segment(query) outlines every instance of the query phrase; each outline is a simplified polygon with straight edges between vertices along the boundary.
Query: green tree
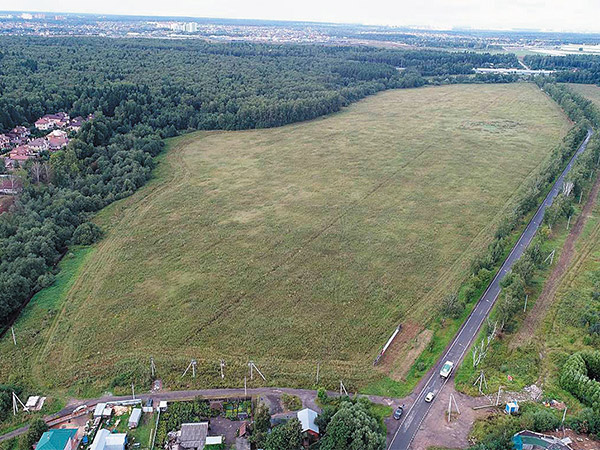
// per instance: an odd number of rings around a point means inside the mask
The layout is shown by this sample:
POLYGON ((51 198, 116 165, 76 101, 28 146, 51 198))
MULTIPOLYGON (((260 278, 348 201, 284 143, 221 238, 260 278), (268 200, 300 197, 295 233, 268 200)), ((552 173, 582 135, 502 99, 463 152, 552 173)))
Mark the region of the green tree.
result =
POLYGON ((381 450, 385 449, 386 438, 376 418, 371 415, 367 408, 361 401, 354 404, 350 402, 343 402, 340 406, 339 410, 334 414, 327 426, 327 432, 321 440, 320 445, 320 450, 381 450))
POLYGON ((41 419, 36 419, 31 423, 27 432, 21 439, 19 443, 20 450, 31 450, 34 444, 38 442, 44 432, 48 430, 47 424, 41 419))
POLYGON ((298 450, 302 449, 302 432, 301 425, 298 419, 294 418, 284 424, 275 427, 267 437, 264 446, 265 450, 298 450))

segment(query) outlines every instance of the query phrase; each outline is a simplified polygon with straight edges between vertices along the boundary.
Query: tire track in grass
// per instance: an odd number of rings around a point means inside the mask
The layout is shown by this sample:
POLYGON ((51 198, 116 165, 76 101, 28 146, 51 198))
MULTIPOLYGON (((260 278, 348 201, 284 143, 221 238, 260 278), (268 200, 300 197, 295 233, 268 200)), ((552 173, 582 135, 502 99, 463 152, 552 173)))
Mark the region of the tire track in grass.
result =
POLYGON ((564 244, 557 264, 544 284, 542 292, 527 315, 515 337, 511 342, 511 347, 514 348, 528 343, 555 300, 557 291, 568 273, 575 271, 583 262, 595 246, 597 236, 600 231, 600 222, 594 229, 588 240, 575 259, 576 251, 575 246, 595 205, 600 189, 600 177, 597 177, 582 212, 570 232, 564 244))

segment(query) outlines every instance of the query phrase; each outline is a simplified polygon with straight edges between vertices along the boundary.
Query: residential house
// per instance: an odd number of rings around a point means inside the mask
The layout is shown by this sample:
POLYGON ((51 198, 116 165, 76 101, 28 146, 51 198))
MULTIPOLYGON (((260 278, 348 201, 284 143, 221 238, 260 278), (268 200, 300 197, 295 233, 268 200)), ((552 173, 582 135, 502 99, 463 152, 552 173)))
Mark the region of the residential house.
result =
POLYGON ((49 118, 43 117, 39 119, 34 123, 35 128, 39 130, 46 131, 50 129, 54 128, 54 124, 50 122, 49 118))
POLYGON ((33 152, 39 152, 50 149, 49 148, 49 141, 43 138, 37 138, 28 142, 26 146, 30 148, 33 152))
POLYGON ((180 448, 191 450, 202 450, 206 444, 206 440, 208 433, 208 422, 201 422, 199 423, 186 423, 182 424, 181 429, 178 433, 176 442, 180 448))
POLYGON ((26 145, 22 145, 15 148, 9 153, 9 157, 13 162, 17 162, 22 163, 34 157, 34 155, 29 147, 25 146, 26 145))
POLYGON ((100 429, 97 433, 92 444, 89 448, 89 450, 124 450, 127 441, 126 437, 126 433, 112 433, 106 429, 100 429))
POLYGON ((30 131, 27 127, 21 126, 17 126, 11 130, 11 134, 12 133, 22 138, 25 138, 31 135, 30 131))
POLYGON ((51 150, 58 150, 64 147, 68 144, 68 140, 67 133, 62 130, 54 130, 46 136, 48 144, 48 148, 51 150))
POLYGON ((76 438, 78 429, 53 429, 43 433, 35 448, 38 450, 72 450, 76 449, 78 444, 76 438))
POLYGON ((76 132, 79 131, 79 130, 85 121, 84 117, 78 116, 70 120, 68 128, 76 132))
POLYGON ((6 135, 9 139, 9 144, 13 146, 17 146, 25 144, 27 141, 27 137, 14 132, 15 131, 10 131, 12 132, 6 133, 6 135))
POLYGON ((48 114, 37 120, 34 125, 37 129, 42 130, 47 130, 55 128, 63 128, 69 125, 70 118, 68 114, 64 112, 59 112, 55 114, 48 114))

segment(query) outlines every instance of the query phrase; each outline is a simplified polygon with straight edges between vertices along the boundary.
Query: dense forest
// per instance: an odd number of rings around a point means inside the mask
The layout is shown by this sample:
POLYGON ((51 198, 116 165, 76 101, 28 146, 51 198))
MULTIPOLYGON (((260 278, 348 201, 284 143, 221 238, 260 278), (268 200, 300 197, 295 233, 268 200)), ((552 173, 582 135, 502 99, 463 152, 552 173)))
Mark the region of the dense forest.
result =
POLYGON ((135 39, 2 37, 0 43, 0 133, 18 125, 30 126, 43 114, 64 110, 73 116, 94 113, 95 120, 85 123, 66 149, 44 157, 41 177, 39 164, 29 162, 18 172, 25 182, 24 189, 9 212, 0 215, 0 330, 32 295, 54 281, 53 269, 70 244, 91 244, 101 233, 89 220, 91 214, 110 203, 131 194, 147 181, 154 165, 153 159, 163 148, 163 139, 183 132, 200 129, 224 129, 229 130, 276 126, 313 118, 336 111, 352 102, 384 89, 421 86, 429 75, 471 74, 474 66, 516 65, 515 55, 493 55, 473 52, 405 51, 360 47, 342 47, 307 45, 214 44, 198 41, 168 41, 135 39))
POLYGON ((530 68, 535 69, 556 70, 555 79, 560 82, 587 83, 594 84, 600 83, 600 56, 592 55, 571 55, 561 56, 539 55, 528 55, 524 57, 524 61, 530 68))

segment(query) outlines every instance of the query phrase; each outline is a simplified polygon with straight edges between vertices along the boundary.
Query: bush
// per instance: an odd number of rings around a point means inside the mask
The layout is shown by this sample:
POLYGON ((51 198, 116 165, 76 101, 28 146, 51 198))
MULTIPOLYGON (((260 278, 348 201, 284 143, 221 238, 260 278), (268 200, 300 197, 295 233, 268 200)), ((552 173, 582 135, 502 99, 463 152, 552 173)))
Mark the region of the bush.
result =
POLYGON ((73 243, 80 245, 90 245, 98 241, 102 235, 102 231, 96 224, 89 222, 85 222, 77 227, 73 235, 73 243))
POLYGON ((302 407, 302 403, 301 399, 297 396, 293 395, 289 395, 284 393, 281 398, 284 406, 287 410, 294 411, 300 410, 302 407))

